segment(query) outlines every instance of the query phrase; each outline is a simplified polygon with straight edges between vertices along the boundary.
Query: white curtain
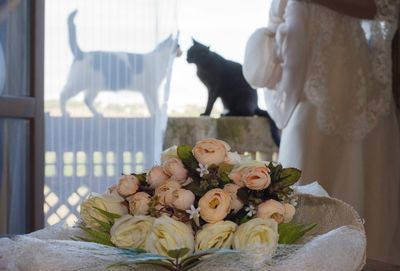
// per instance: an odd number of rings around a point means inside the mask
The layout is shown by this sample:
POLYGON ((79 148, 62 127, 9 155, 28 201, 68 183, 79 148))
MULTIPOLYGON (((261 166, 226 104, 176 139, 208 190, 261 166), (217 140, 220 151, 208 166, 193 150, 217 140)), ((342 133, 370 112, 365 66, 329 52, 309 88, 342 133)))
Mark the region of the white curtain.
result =
POLYGON ((51 225, 61 221, 72 224, 77 220, 80 202, 91 192, 103 192, 108 186, 117 182, 121 173, 127 174, 144 170, 157 163, 161 152, 163 133, 165 129, 170 76, 173 62, 177 52, 177 22, 176 18, 177 6, 176 0, 46 0, 45 53, 46 166, 45 205, 46 224, 51 225))

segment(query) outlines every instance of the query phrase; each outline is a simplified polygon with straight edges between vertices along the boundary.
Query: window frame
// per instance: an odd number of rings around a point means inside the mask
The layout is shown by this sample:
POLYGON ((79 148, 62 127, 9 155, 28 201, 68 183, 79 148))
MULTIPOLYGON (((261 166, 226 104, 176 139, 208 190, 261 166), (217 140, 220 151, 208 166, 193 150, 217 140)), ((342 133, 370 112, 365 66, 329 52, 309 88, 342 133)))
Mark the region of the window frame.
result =
POLYGON ((44 10, 44 0, 31 0, 31 4, 28 14, 29 31, 30 35, 29 39, 30 45, 28 59, 28 63, 30 72, 29 77, 29 88, 27 97, 20 96, 16 97, 4 96, 0 96, 0 118, 7 118, 29 120, 29 153, 27 157, 29 162, 27 175, 28 177, 26 190, 27 213, 26 222, 26 231, 31 232, 43 228, 44 224, 44 210, 43 212, 44 196, 43 192, 44 188, 44 10))

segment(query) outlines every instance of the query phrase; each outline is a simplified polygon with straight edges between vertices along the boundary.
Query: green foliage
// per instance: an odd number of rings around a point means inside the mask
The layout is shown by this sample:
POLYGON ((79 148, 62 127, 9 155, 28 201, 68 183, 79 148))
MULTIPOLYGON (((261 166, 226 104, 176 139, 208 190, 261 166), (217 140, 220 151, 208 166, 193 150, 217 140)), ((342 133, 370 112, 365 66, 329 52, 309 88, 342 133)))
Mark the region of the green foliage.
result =
POLYGON ((314 228, 317 224, 311 224, 305 225, 301 224, 289 223, 280 223, 278 227, 279 239, 279 243, 282 244, 292 244, 299 240, 302 237, 308 232, 314 228))
POLYGON ((121 217, 121 215, 109 212, 104 210, 97 207, 92 207, 99 211, 102 215, 109 219, 113 221, 115 219, 117 219, 121 217))
POLYGON ((90 239, 78 236, 75 236, 75 238, 80 240, 83 241, 92 242, 101 244, 109 246, 114 246, 114 245, 111 241, 111 237, 109 233, 98 231, 82 226, 79 227, 93 239, 90 239))
POLYGON ((180 248, 182 249, 170 250, 167 252, 167 255, 172 258, 176 258, 178 259, 183 257, 189 253, 190 251, 190 249, 188 248, 180 248))
MULTIPOLYGON (((142 254, 134 253, 128 256, 127 261, 115 263, 109 266, 108 268, 133 267, 132 265, 145 264, 160 266, 168 270, 175 271, 186 271, 191 269, 195 266, 201 262, 203 257, 216 254, 221 254, 238 253, 238 251, 229 249, 213 249, 201 251, 193 254, 189 256, 187 256, 191 249, 185 248, 180 248, 182 249, 170 250, 167 253, 170 258, 154 254, 148 253, 140 253, 142 254)), ((123 255, 126 256, 125 252, 123 255)))
POLYGON ((191 172, 196 172, 196 170, 198 167, 198 162, 195 158, 192 153, 192 147, 188 145, 180 145, 177 149, 177 153, 179 158, 183 163, 187 169, 191 172))

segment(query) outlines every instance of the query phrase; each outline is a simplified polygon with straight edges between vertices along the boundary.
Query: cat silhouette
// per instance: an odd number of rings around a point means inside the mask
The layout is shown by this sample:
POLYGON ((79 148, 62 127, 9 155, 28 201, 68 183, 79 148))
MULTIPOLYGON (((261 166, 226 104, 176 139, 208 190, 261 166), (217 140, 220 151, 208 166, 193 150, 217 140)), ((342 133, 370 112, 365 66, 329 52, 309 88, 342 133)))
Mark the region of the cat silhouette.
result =
POLYGON ((209 47, 202 44, 193 39, 193 44, 189 49, 187 53, 187 62, 197 65, 197 75, 202 82, 206 87, 208 91, 208 98, 205 112, 200 115, 206 116, 210 115, 215 101, 220 98, 224 107, 224 112, 223 116, 261 116, 267 118, 271 129, 271 136, 278 147, 280 143, 280 132, 275 123, 271 118, 267 111, 263 110, 258 107, 258 100, 257 91, 251 87, 245 79, 242 72, 242 65, 238 63, 228 60, 216 53, 211 51, 209 47))
POLYGON ((77 43, 76 30, 74 19, 77 13, 76 9, 68 17, 69 46, 74 58, 69 70, 67 81, 62 90, 60 97, 60 108, 63 115, 66 115, 66 104, 69 99, 83 91, 85 103, 94 116, 100 116, 93 104, 95 99, 99 92, 104 90, 111 91, 128 90, 140 92, 143 96, 150 114, 154 116, 160 113, 160 108, 158 98, 158 89, 163 79, 167 76, 167 72, 170 65, 171 57, 180 56, 181 52, 176 39, 173 39, 171 35, 160 43, 151 51, 147 53, 141 54, 122 52, 94 51, 86 52, 82 51, 77 43))

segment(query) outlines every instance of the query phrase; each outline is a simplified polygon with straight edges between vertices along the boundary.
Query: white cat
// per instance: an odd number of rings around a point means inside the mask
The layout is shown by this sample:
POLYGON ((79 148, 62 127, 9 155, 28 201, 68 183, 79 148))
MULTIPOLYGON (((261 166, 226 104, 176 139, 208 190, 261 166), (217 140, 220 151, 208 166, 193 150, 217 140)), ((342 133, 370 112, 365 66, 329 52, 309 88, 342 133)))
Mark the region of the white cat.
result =
POLYGON ((182 54, 176 39, 172 39, 172 35, 157 45, 155 49, 148 53, 144 54, 138 54, 122 52, 109 52, 101 51, 83 52, 79 47, 76 40, 76 31, 74 20, 77 12, 76 10, 68 16, 69 43, 74 59, 69 71, 68 78, 60 96, 60 108, 63 115, 66 115, 66 104, 69 99, 84 90, 84 102, 95 116, 99 115, 93 104, 96 97, 100 91, 105 90, 111 91, 126 90, 138 91, 141 92, 147 105, 148 109, 152 116, 159 114, 160 110, 158 99, 158 89, 162 81, 166 77, 171 58, 182 54))

